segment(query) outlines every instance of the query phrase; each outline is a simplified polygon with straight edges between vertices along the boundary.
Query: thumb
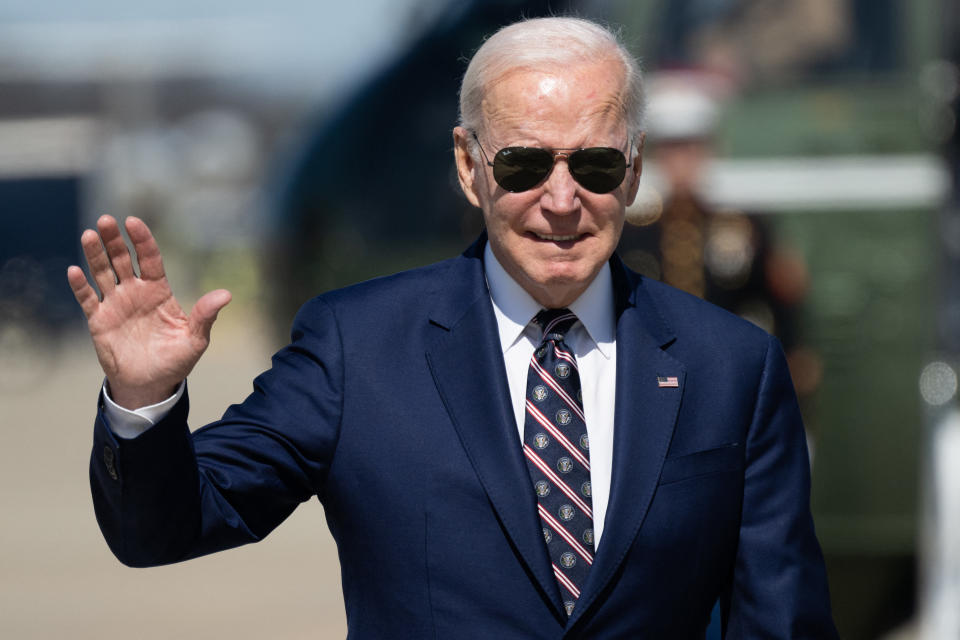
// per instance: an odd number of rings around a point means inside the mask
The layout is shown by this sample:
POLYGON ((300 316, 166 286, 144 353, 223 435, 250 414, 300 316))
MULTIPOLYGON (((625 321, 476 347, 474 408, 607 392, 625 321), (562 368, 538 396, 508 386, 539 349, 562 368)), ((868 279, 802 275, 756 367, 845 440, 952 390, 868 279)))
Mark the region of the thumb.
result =
POLYGON ((202 336, 205 340, 209 340, 211 328, 218 315, 219 311, 231 301, 232 297, 231 293, 224 289, 219 289, 207 293, 196 302, 189 316, 189 323, 191 331, 196 335, 202 336))

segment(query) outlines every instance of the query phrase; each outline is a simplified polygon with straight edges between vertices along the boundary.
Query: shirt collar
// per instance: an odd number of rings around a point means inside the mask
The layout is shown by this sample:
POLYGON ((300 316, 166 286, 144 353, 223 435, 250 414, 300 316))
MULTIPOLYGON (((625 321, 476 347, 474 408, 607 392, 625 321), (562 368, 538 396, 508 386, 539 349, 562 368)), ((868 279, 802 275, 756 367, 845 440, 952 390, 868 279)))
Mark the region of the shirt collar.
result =
MULTIPOLYGON (((505 270, 493 253, 488 242, 484 250, 484 262, 485 274, 499 330, 502 351, 505 352, 517 342, 532 319, 542 308, 505 270)), ((608 359, 612 356, 615 345, 615 330, 613 284, 609 263, 605 263, 601 270, 583 293, 569 307, 581 322, 589 337, 604 357, 608 359)))

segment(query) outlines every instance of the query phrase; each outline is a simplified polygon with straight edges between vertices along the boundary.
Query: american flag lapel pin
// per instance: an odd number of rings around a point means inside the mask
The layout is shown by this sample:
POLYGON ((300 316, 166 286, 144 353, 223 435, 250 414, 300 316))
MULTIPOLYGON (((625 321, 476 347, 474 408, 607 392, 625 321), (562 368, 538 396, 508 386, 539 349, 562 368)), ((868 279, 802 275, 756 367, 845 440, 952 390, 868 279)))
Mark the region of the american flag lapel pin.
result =
POLYGON ((657 378, 658 388, 678 388, 679 384, 678 377, 676 376, 658 376, 657 378))

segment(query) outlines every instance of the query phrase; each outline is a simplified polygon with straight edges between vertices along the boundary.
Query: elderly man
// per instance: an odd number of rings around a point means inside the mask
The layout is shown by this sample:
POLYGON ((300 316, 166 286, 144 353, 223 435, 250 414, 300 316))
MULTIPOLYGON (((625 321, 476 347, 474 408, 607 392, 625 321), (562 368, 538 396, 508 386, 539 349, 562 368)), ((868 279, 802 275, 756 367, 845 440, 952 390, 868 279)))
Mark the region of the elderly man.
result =
POLYGON ((85 313, 107 379, 96 423, 91 475, 97 517, 110 547, 122 562, 136 566, 173 562, 261 539, 312 494, 320 498, 338 548, 351 638, 701 638, 714 604, 720 598, 727 637, 834 638, 823 565, 808 508, 808 473, 802 426, 781 350, 774 338, 726 312, 627 270, 613 254, 641 175, 641 85, 636 63, 608 31, 581 19, 549 18, 509 25, 486 41, 468 66, 461 92, 461 125, 453 130, 457 169, 463 192, 483 212, 487 232, 459 258, 321 295, 303 306, 294 323, 291 343, 255 381, 253 393, 216 422, 190 435, 183 381, 207 345, 211 324, 230 296, 222 289, 203 296, 188 317, 169 292, 156 244, 142 221, 126 221, 141 267, 136 278, 116 222, 105 216, 81 238, 102 301, 75 266, 67 276, 85 313))

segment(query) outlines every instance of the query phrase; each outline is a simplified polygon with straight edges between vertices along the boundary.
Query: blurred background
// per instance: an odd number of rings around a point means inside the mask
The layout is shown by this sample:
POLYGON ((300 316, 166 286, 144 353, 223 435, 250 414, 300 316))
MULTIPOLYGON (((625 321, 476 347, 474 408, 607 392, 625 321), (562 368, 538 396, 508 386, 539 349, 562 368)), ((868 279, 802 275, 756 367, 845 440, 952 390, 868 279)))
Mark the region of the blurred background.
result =
POLYGON ((0 417, 0 638, 344 637, 337 557, 317 501, 305 504, 264 543, 175 566, 144 570, 125 569, 109 554, 94 519, 85 476, 100 372, 65 278, 66 265, 80 263, 79 233, 103 213, 145 218, 160 242, 175 293, 187 308, 208 288, 228 287, 235 298, 217 323, 211 348, 192 376, 192 424, 200 426, 249 393, 251 380, 281 345, 298 305, 323 290, 455 255, 476 238, 482 219, 458 193, 451 154, 459 76, 485 34, 520 17, 570 11, 621 27, 648 74, 649 131, 643 187, 619 251, 630 266, 728 307, 781 336, 801 400, 813 459, 813 512, 828 566, 835 617, 843 638, 959 638, 960 630, 960 424, 955 399, 960 346, 960 151, 957 124, 960 83, 960 8, 954 0, 571 0, 567 2, 369 0, 361 3, 146 0, 136 3, 3 0, 0 4, 0 417))

